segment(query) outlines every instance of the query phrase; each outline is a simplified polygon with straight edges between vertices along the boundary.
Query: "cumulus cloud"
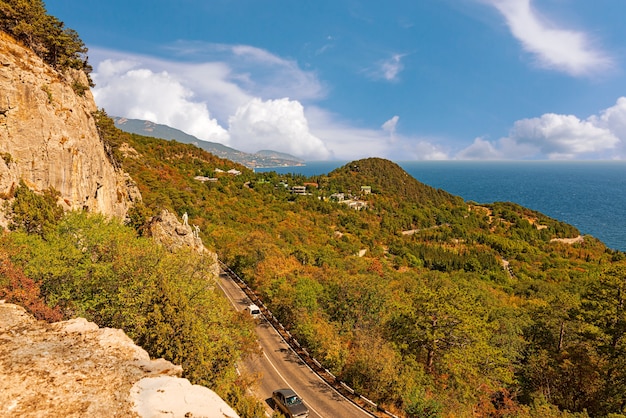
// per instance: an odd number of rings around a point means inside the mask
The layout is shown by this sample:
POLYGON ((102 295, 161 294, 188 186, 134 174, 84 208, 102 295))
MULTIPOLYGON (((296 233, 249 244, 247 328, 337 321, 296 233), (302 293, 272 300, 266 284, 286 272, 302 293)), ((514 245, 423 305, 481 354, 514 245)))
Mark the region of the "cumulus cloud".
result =
POLYGON ((504 17, 513 36, 519 40, 523 48, 534 56, 539 66, 564 72, 574 76, 587 75, 611 67, 613 61, 605 52, 595 47, 592 41, 586 33, 579 31, 561 28, 540 14, 532 7, 531 0, 481 0, 496 8, 504 17))
POLYGON ((254 152, 265 149, 279 150, 300 157, 316 160, 323 160, 329 158, 330 153, 323 141, 310 132, 307 119, 305 118, 303 106, 297 101, 290 100, 286 98, 266 101, 256 98, 238 108, 234 115, 229 118, 229 130, 233 146, 238 149, 249 152, 254 152))
POLYGON ((242 45, 233 46, 201 43, 179 43, 172 47, 175 54, 191 61, 175 61, 98 49, 91 55, 110 57, 100 61, 93 76, 96 86, 93 91, 98 106, 106 109, 110 115, 149 120, 174 127, 204 140, 240 147, 244 150, 274 149, 307 158, 326 158, 329 153, 322 141, 308 132, 307 122, 303 115, 302 104, 297 100, 262 100, 257 97, 272 97, 290 92, 305 100, 323 97, 323 88, 314 73, 300 70, 295 62, 283 59, 261 49, 242 45), (262 138, 269 142, 262 144, 252 133, 262 134, 262 138), (235 132, 234 144, 226 125, 235 132))
POLYGON ((305 113, 311 125, 311 131, 320 138, 324 138, 333 158, 339 160, 348 160, 372 157, 379 157, 397 161, 447 159, 448 155, 435 143, 439 141, 417 137, 400 135, 395 130, 399 117, 395 116, 382 124, 381 129, 358 128, 348 121, 342 120, 335 115, 323 109, 313 106, 306 109, 305 113), (394 136, 390 137, 390 130, 394 130, 394 136))
POLYGON ((545 114, 538 118, 527 119, 516 121, 508 139, 520 145, 528 145, 537 149, 541 154, 545 154, 551 159, 572 159, 580 155, 599 153, 608 149, 613 149, 620 140, 608 129, 597 126, 592 120, 580 120, 577 116, 569 115, 545 114))
POLYGON ((412 159, 410 160, 421 160, 428 161, 441 160, 445 160, 449 159, 448 153, 441 149, 441 147, 434 143, 429 141, 423 140, 418 140, 417 142, 411 141, 412 144, 410 148, 410 152, 403 157, 402 160, 412 159), (409 156, 412 158, 407 158, 409 156))
POLYGON ((178 80, 166 71, 156 73, 146 68, 134 68, 135 64, 129 61, 122 61, 116 62, 107 59, 98 68, 98 73, 93 77, 99 86, 93 90, 95 99, 99 106, 104 108, 112 115, 121 115, 129 118, 144 119, 178 128, 201 139, 227 144, 229 140, 229 136, 226 130, 220 126, 216 120, 212 118, 205 104, 195 100, 193 92, 187 88, 178 80))
POLYGON ((620 97, 617 101, 615 105, 601 112, 600 116, 594 116, 590 119, 591 123, 609 130, 622 140, 622 145, 626 145, 626 97, 620 97))
POLYGON ((615 105, 583 120, 573 115, 562 115, 550 113, 534 118, 523 119, 515 122, 508 136, 500 139, 493 143, 481 138, 477 138, 472 145, 458 153, 456 159, 492 159, 496 158, 509 159, 535 159, 539 158, 560 159, 603 159, 624 158, 624 148, 626 141, 626 98, 621 97, 615 105))
POLYGON ((496 149, 496 146, 483 138, 479 137, 474 139, 473 143, 468 147, 463 150, 456 155, 456 159, 465 160, 494 160, 502 158, 502 153, 496 149))
POLYGON ((261 49, 241 45, 235 46, 199 43, 180 43, 173 46, 174 54, 189 60, 177 61, 92 48, 90 56, 96 64, 94 95, 98 105, 112 115, 149 120, 171 126, 205 140, 222 143, 247 152, 269 149, 289 153, 307 160, 341 159, 346 160, 375 156, 399 160, 416 159, 441 159, 445 154, 429 141, 422 138, 407 137, 397 134, 398 115, 382 123, 380 129, 361 128, 311 104, 325 95, 324 87, 313 73, 300 70, 295 62, 283 59, 261 49), (287 99, 293 93, 297 96, 287 99))

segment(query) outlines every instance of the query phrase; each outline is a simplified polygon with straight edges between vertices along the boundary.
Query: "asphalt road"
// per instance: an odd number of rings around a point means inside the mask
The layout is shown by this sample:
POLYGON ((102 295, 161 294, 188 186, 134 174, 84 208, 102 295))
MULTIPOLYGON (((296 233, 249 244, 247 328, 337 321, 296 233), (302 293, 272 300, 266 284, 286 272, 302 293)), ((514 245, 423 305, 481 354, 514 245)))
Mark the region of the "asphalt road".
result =
MULTIPOLYGON (((267 415, 271 416, 274 404, 271 399, 272 391, 281 388, 291 388, 303 399, 310 411, 310 418, 330 418, 373 417, 339 394, 329 386, 300 359, 265 318, 261 317, 257 323, 256 330, 262 354, 248 361, 243 366, 249 373, 259 373, 260 377, 258 386, 254 390, 256 396, 265 401, 267 415)), ((236 283, 226 275, 222 274, 220 278, 220 286, 237 310, 243 310, 250 304, 250 300, 236 283)))

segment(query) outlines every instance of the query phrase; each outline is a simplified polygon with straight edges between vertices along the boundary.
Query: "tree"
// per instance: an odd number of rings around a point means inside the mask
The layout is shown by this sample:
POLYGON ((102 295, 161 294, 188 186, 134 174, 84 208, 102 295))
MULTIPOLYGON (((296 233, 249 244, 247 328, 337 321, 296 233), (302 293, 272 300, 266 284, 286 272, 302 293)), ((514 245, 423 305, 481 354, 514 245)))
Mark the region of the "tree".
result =
POLYGON ((60 193, 51 188, 46 190, 43 194, 37 194, 30 190, 21 179, 15 194, 14 200, 8 204, 9 210, 8 217, 10 220, 9 229, 13 230, 20 229, 28 233, 43 235, 48 231, 62 218, 64 211, 57 203, 60 193))
POLYGON ((51 322, 60 321, 62 317, 59 307, 52 308, 47 305, 41 295, 39 285, 32 279, 24 275, 23 271, 15 266, 10 260, 8 256, 5 252, 0 252, 0 299, 4 299, 8 302, 20 305, 29 311, 35 318, 51 322))
POLYGON ((624 413, 626 409, 626 265, 615 265, 604 272, 598 281, 594 282, 584 294, 578 316, 585 324, 581 331, 583 337, 601 357, 598 361, 604 383, 601 396, 597 400, 601 400, 599 408, 595 413, 624 413))
POLYGON ((87 62, 87 48, 75 30, 65 28, 63 22, 48 14, 42 0, 0 0, 0 30, 10 34, 30 48, 47 63, 57 69, 64 70, 68 68, 72 68, 84 71, 88 77, 90 85, 94 86, 89 77, 92 68, 87 62))

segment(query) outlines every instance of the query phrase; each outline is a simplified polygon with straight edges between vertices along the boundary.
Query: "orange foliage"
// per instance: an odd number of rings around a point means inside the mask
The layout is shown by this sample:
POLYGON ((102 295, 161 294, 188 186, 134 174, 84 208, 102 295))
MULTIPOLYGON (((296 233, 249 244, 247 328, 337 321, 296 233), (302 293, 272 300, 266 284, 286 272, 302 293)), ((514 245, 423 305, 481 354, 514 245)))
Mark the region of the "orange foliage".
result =
POLYGON ((11 263, 6 254, 0 254, 0 297, 10 303, 21 305, 37 319, 52 322, 58 321, 62 319, 62 315, 58 306, 54 308, 47 306, 41 296, 39 286, 35 281, 30 278, 26 277, 22 271, 11 263))

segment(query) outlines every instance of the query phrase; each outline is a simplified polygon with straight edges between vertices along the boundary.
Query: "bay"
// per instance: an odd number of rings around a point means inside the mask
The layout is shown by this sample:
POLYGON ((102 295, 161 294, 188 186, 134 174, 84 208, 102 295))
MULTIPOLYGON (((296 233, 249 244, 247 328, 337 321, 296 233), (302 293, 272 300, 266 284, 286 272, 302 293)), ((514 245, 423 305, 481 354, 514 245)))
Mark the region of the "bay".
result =
MULTIPOLYGON (((626 251, 626 162, 619 161, 423 161, 396 162, 410 175, 421 182, 459 196, 465 200, 480 203, 490 203, 498 201, 507 201, 516 203, 577 227, 583 235, 590 235, 599 239, 612 249, 626 251)), ((300 174, 307 176, 323 175, 347 163, 347 161, 321 161, 317 162, 307 162, 305 166, 257 169, 258 172, 265 171, 300 174)))

